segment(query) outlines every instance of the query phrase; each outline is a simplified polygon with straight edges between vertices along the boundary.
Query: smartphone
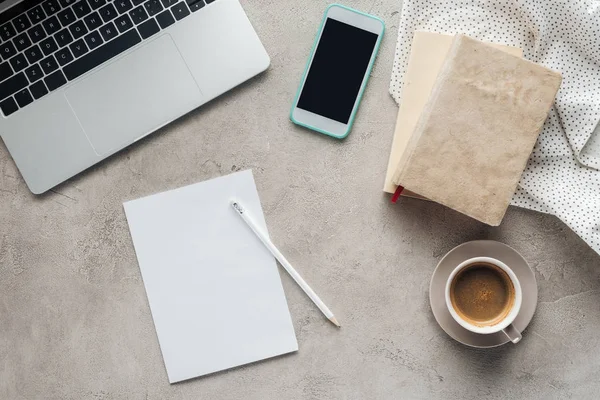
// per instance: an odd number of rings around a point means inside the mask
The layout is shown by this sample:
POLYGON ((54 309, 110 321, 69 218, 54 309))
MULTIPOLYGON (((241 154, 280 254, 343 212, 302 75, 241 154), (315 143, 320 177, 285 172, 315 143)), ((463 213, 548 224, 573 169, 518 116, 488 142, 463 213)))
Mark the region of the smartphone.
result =
POLYGON ((333 4, 327 8, 318 33, 291 111, 290 118, 294 123, 339 139, 346 137, 350 131, 355 116, 384 32, 384 24, 381 19, 338 4, 333 4))

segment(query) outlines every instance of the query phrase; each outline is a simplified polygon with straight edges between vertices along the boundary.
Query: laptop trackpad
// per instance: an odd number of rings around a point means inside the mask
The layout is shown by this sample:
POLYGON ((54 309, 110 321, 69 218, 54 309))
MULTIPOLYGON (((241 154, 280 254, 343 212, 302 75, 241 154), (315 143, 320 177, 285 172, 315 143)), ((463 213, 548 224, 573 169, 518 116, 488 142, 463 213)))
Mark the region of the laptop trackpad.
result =
POLYGON ((199 105, 202 98, 202 94, 169 34, 163 36, 108 65, 67 89, 65 95, 98 155, 103 155, 121 148, 144 136, 199 105))

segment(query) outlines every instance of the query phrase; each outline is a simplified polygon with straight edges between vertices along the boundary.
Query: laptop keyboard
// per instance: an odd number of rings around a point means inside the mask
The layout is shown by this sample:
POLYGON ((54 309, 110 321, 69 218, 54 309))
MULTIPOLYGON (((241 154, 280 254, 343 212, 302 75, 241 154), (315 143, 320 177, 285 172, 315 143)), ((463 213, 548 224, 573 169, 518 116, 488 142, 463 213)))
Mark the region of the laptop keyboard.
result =
POLYGON ((0 57, 0 110, 7 116, 28 105, 128 49, 216 0, 47 0, 43 2, 36 0, 26 0, 0 14, 0 57))

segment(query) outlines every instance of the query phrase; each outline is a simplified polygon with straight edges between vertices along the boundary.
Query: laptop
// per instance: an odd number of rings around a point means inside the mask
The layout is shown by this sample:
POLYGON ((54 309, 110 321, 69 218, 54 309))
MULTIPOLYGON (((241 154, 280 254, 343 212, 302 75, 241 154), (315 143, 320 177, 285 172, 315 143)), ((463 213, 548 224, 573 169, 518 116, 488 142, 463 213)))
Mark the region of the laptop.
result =
POLYGON ((270 60, 238 0, 5 0, 0 3, 0 135, 30 190, 36 194, 42 193, 254 76, 268 68, 270 60))

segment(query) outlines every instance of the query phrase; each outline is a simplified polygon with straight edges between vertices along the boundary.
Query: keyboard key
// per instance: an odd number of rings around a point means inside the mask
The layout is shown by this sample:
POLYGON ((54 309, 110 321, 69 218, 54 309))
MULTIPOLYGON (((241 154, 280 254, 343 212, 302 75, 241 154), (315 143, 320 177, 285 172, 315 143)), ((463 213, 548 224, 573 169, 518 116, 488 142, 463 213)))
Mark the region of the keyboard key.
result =
POLYGON ((116 28, 112 22, 109 22, 109 23, 103 26, 99 29, 99 31, 103 38, 107 42, 117 36, 118 32, 116 28))
POLYGON ((29 87, 30 91, 35 99, 39 99, 40 98, 48 93, 48 91, 43 81, 40 81, 35 83, 29 87))
POLYGON ((10 22, 8 22, 0 27, 0 35, 2 39, 7 40, 15 36, 16 34, 16 30, 15 32, 14 28, 10 22))
POLYGON ((72 8, 68 8, 61 11, 57 14, 58 18, 62 25, 63 26, 65 27, 74 22, 76 18, 74 12, 70 9, 72 8))
POLYGON ((138 26, 138 29, 143 39, 145 39, 157 33, 160 29, 158 25, 154 19, 151 19, 143 23, 138 26))
POLYGON ((0 83, 0 99, 3 99, 11 95, 24 88, 28 85, 28 81, 24 73, 21 72, 7 79, 0 83))
POLYGON ((51 35, 57 32, 61 29, 61 26, 56 16, 51 16, 46 20, 42 22, 42 24, 44 28, 48 35, 51 35))
POLYGON ((75 0, 59 0, 61 7, 65 8, 75 3, 75 0))
POLYGON ((85 0, 84 0, 77 2, 73 7, 73 9, 75 13, 78 18, 81 18, 88 14, 91 10, 90 6, 89 6, 85 0))
POLYGON ((69 80, 73 80, 110 59, 141 42, 141 39, 135 28, 114 39, 93 51, 92 51, 63 68, 65 74, 69 80))
POLYGON ((83 21, 80 20, 69 26, 69 30, 70 30, 75 40, 85 35, 88 31, 83 21))
POLYGON ((67 82, 63 73, 59 70, 48 76, 44 79, 44 81, 50 92, 58 88, 63 85, 67 82))
POLYGON ((26 69, 25 72, 30 82, 34 82, 42 78, 43 77, 43 73, 39 65, 35 64, 26 69))
POLYGON ((28 60, 30 64, 32 64, 42 59, 43 57, 41 50, 38 45, 34 45, 26 50, 25 51, 24 53, 28 60))
POLYGON ((139 5, 143 3, 145 1, 143 0, 132 0, 133 5, 134 7, 139 5))
POLYGON ((22 32, 31 27, 31 24, 26 14, 21 14, 12 20, 13 24, 18 32, 22 32))
POLYGON ((191 11, 194 12, 204 7, 205 5, 204 1, 202 0, 186 0, 186 2, 188 5, 191 11))
POLYGON ((103 7, 99 10, 99 13, 104 22, 108 22, 112 20, 118 16, 118 14, 113 4, 109 3, 103 7))
POLYGON ((102 21, 98 13, 97 12, 93 12, 93 13, 89 15, 84 18, 85 23, 90 31, 92 31, 96 29, 102 25, 102 21))
POLYGON ((180 2, 171 8, 172 12, 175 18, 175 19, 180 20, 190 14, 189 10, 184 2, 180 2))
POLYGON ((58 49, 58 47, 55 41, 52 37, 49 37, 40 42, 40 46, 44 54, 44 55, 48 55, 52 53, 58 49))
POLYGON ((10 63, 12 67, 15 72, 18 72, 22 70, 28 66, 27 59, 26 61, 25 56, 21 53, 20 53, 15 56, 9 60, 10 63))
POLYGON ((65 47, 56 52, 55 56, 60 66, 63 66, 72 61, 74 58, 69 49, 65 47))
POLYGON ((48 16, 55 14, 60 10, 60 6, 57 2, 56 0, 48 0, 41 5, 48 16))
POLYGON ((27 14, 29 17, 32 23, 35 24, 42 21, 45 17, 45 14, 41 6, 36 6, 28 11, 27 14))
POLYGON ((114 3, 118 12, 121 14, 128 11, 132 9, 133 7, 131 0, 118 0, 114 2, 114 3))
POLYGON ((157 20, 161 28, 163 29, 171 25, 175 22, 174 18, 169 10, 165 10, 156 16, 156 20, 157 20))
POLYGON ((102 39, 97 31, 94 31, 84 37, 86 43, 89 49, 91 50, 97 47, 103 43, 102 39))
POLYGON ((16 47, 17 51, 22 51, 28 47, 32 44, 29 38, 26 33, 22 33, 13 39, 13 41, 16 47))
POLYGON ((89 3, 92 9, 95 10, 99 9, 101 7, 106 4, 107 1, 105 0, 88 0, 89 3))
POLYGON ((42 27, 42 25, 37 25, 32 28, 28 30, 28 34, 32 41, 36 43, 47 37, 46 33, 42 27))
POLYGON ((216 0, 206 0, 206 3, 209 4, 215 1, 216 0))
POLYGON ((67 28, 64 28, 54 36, 55 39, 58 45, 58 47, 63 47, 67 45, 73 41, 73 38, 71 34, 67 28))
POLYGON ((15 101, 12 97, 9 98, 1 102, 0 103, 0 108, 5 116, 8 116, 18 110, 18 107, 15 101))
POLYGON ((34 101, 28 89, 26 88, 14 94, 17 103, 21 108, 24 107, 34 101))
POLYGON ((115 24, 120 32, 122 33, 133 27, 133 24, 130 18, 126 13, 115 20, 115 24))
POLYGON ((161 0, 164 7, 167 8, 177 3, 177 0, 161 0))
POLYGON ((6 62, 1 63, 0 66, 0 81, 1 81, 8 78, 9 77, 13 74, 13 72, 8 62, 4 61, 6 62))
POLYGON ((49 74, 57 69, 58 69, 58 65, 54 57, 54 56, 51 55, 46 58, 40 62, 40 64, 45 74, 49 74))
POLYGON ((160 1, 161 0, 149 0, 144 3, 144 6, 149 15, 149 16, 153 16, 163 10, 163 7, 160 1))
POLYGON ((81 56, 86 53, 87 53, 88 50, 86 45, 83 39, 80 39, 70 45, 70 48, 75 58, 77 58, 81 56))
POLYGON ((136 25, 139 24, 149 18, 143 6, 139 6, 130 11, 129 14, 132 20, 136 25))
POLYGON ((16 50, 15 47, 12 42, 6 42, 0 45, 0 53, 5 61, 16 54, 16 50))

